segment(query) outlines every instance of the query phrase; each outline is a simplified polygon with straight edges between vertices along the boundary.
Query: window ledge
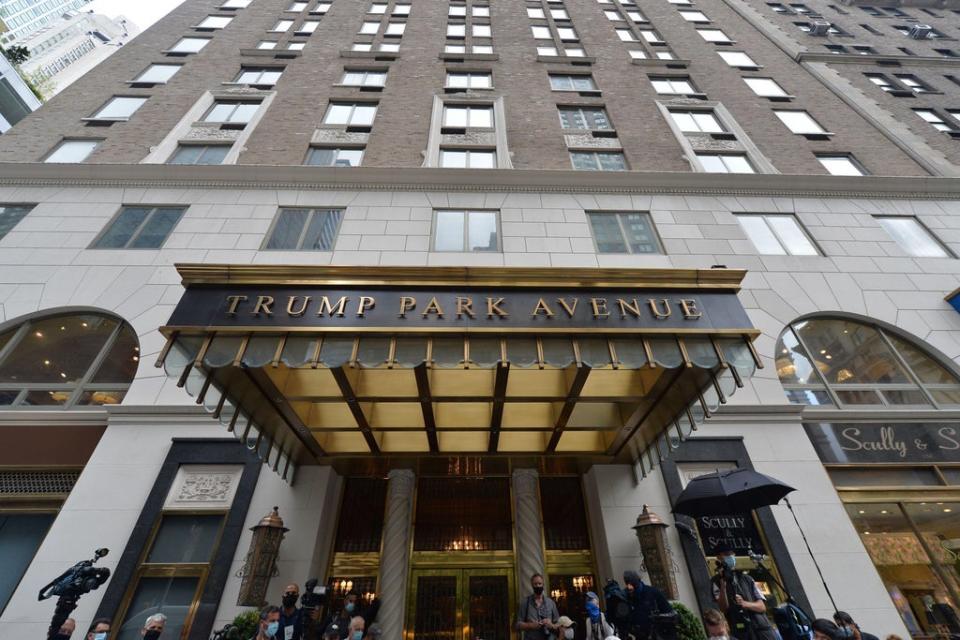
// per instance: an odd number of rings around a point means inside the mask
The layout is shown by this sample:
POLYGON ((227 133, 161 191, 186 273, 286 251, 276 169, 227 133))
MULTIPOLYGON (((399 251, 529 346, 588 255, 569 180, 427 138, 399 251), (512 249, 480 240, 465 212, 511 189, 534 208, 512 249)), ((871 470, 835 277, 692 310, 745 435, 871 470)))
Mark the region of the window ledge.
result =
POLYGON ((643 59, 632 59, 632 64, 640 66, 658 67, 677 68, 686 68, 690 65, 690 60, 680 59, 673 59, 645 58, 643 59))
POLYGON ((167 82, 139 82, 135 80, 126 81, 130 88, 141 89, 149 89, 159 85, 161 86, 167 84, 167 82))
POLYGON ((550 63, 556 63, 569 64, 579 66, 588 66, 593 64, 596 62, 596 58, 591 56, 582 57, 560 56, 547 56, 537 55, 537 62, 550 63))
POLYGON ((240 52, 241 56, 252 57, 269 57, 277 59, 290 59, 300 57, 302 51, 292 50, 268 49, 241 49, 240 52))
POLYGON ((88 117, 80 119, 89 125, 98 126, 110 126, 115 123, 120 122, 125 122, 129 121, 130 117, 114 118, 107 118, 88 117))
POLYGON ((763 98, 764 98, 772 102, 788 102, 793 100, 797 97, 793 95, 785 95, 783 96, 757 96, 763 98))
POLYGON ((345 50, 341 50, 340 57, 346 58, 373 59, 379 61, 393 61, 400 57, 400 52, 394 52, 362 51, 345 50))
POLYGON ((172 50, 162 50, 161 53, 168 56, 175 57, 185 57, 190 55, 194 55, 200 52, 188 52, 172 50))
POLYGON ((276 85, 242 83, 232 82, 222 82, 221 86, 232 88, 240 88, 261 91, 272 91, 276 85))
POLYGON ((499 54, 487 54, 465 53, 461 54, 447 53, 441 53, 440 58, 441 60, 454 62, 463 61, 494 61, 499 60, 499 54))
POLYGON ((448 94, 467 94, 471 92, 481 91, 485 92, 489 92, 494 91, 494 87, 471 88, 459 87, 454 87, 444 86, 444 92, 448 94))
POLYGON ((818 133, 798 133, 795 135, 800 135, 811 141, 823 141, 828 140, 835 135, 833 132, 820 132, 818 133))

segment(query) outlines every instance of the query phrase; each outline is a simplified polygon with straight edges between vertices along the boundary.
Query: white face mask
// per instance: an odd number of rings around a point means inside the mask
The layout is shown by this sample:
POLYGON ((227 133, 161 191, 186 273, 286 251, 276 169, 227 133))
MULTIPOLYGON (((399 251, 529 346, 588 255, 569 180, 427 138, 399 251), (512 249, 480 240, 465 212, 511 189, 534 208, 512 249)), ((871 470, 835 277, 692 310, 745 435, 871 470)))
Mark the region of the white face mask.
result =
POLYGON ((574 636, 574 629, 572 628, 565 628, 563 634, 564 632, 564 636, 565 640, 573 640, 574 636))

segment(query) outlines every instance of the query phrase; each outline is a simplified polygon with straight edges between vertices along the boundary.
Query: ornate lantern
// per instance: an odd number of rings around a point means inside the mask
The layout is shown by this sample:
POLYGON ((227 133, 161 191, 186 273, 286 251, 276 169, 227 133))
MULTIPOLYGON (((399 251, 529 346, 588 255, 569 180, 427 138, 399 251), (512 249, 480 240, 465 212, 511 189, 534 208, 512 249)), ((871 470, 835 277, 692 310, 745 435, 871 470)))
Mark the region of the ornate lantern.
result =
POLYGON ((251 528, 253 535, 244 565, 239 574, 242 580, 237 602, 237 606, 247 606, 260 607, 264 605, 270 579, 279 573, 276 565, 280 546, 285 534, 289 529, 284 527, 284 523, 278 512, 277 506, 255 526, 251 528))
POLYGON ((641 548, 641 564, 647 574, 652 585, 658 588, 670 599, 676 599, 678 595, 678 588, 674 571, 672 553, 667 538, 667 524, 645 504, 641 513, 638 517, 636 523, 632 528, 635 532, 641 548))

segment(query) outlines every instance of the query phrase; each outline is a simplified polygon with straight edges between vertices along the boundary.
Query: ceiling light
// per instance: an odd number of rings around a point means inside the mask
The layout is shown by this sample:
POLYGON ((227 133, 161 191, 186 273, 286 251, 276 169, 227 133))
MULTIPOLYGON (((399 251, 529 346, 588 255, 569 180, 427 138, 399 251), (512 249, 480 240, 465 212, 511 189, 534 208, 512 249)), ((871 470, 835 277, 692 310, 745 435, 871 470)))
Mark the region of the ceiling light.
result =
POLYGON ((43 333, 39 331, 36 331, 35 334, 36 337, 41 338, 43 337, 43 333))

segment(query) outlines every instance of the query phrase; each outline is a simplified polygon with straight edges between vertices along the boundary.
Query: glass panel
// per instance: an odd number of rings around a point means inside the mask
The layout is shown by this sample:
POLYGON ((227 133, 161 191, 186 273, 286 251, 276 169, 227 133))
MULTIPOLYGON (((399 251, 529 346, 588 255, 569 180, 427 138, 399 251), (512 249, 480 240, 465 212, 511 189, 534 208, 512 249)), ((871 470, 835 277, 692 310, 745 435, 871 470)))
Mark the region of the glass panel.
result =
POLYGON ((632 253, 659 253, 659 246, 650 217, 646 214, 634 213, 620 215, 621 221, 629 243, 632 253))
POLYGON ((342 213, 339 209, 314 211, 305 234, 300 249, 305 250, 330 251, 334 248, 338 226, 342 213))
POLYGON ((427 340, 426 338, 409 338, 399 337, 397 343, 395 357, 397 362, 404 367, 413 367, 425 361, 427 340))
POLYGON ((828 393, 823 389, 787 389, 785 391, 788 399, 791 403, 812 405, 816 406, 823 405, 831 405, 833 403, 828 393))
POLYGON ((176 209, 167 208, 156 210, 134 240, 129 246, 133 248, 160 248, 183 214, 184 209, 176 209))
POLYGON ((796 323, 795 329, 809 348, 816 365, 830 384, 884 383, 909 383, 909 380, 878 332, 872 327, 855 322, 836 319, 815 319, 796 323))
POLYGON ((317 339, 305 336, 300 336, 292 335, 287 338, 281 357, 281 361, 291 367, 297 367, 306 363, 312 359, 316 350, 317 339))
POLYGON ((164 515, 146 562, 151 563, 206 563, 210 561, 219 534, 223 516, 217 515, 164 515))
POLYGON ((341 515, 339 520, 334 548, 334 552, 379 552, 381 543, 381 535, 384 519, 387 484, 387 480, 380 478, 348 478, 345 483, 342 501, 341 515))
POLYGON ((654 360, 659 364, 667 368, 674 368, 680 366, 683 362, 683 358, 676 339, 670 338, 651 338, 649 341, 653 354, 654 360))
POLYGON ((329 367, 342 366, 348 362, 352 354, 354 341, 352 337, 347 337, 327 336, 324 340, 321 349, 320 360, 329 367))
POLYGON ((960 404, 960 389, 956 389, 952 390, 932 390, 931 393, 937 403, 949 405, 956 405, 960 404))
POLYGON ((133 114, 146 100, 146 98, 120 97, 115 97, 104 106, 95 116, 96 118, 109 119, 127 118, 133 114))
POLYGON ((76 400, 76 405, 92 405, 96 406, 113 405, 117 405, 121 403, 126 394, 126 390, 99 390, 95 391, 86 391, 81 393, 76 400))
POLYGON ((0 567, 4 567, 0 574, 0 612, 3 611, 54 520, 56 514, 0 514, 0 567))
POLYGON ((579 477, 540 477, 541 510, 543 519, 545 545, 547 550, 590 550, 590 541, 586 517, 586 510, 579 477))
POLYGON ((47 163, 78 163, 82 162, 95 150, 100 141, 86 140, 73 140, 63 142, 43 161, 47 163))
POLYGON ((781 335, 776 347, 776 368, 781 383, 815 384, 821 381, 816 375, 814 365, 803 346, 799 342, 791 329, 787 329, 781 335))
POLYGON ((512 550, 512 524, 509 480, 505 478, 448 478, 421 478, 418 484, 417 505, 414 551, 473 550, 512 550))
POLYGON ((580 338, 579 343, 581 362, 594 368, 601 368, 611 365, 611 356, 607 340, 602 338, 580 338))
POLYGON ((125 246, 139 227, 146 219, 151 210, 147 208, 128 207, 123 209, 110 225, 102 236, 94 243, 93 248, 121 248, 125 246))
POLYGON ((613 340, 615 350, 617 357, 621 364, 629 368, 641 368, 648 364, 647 356, 641 339, 618 338, 613 340))
POLYGON ((767 222, 778 236, 791 255, 818 255, 817 250, 801 229, 797 221, 792 216, 770 216, 766 218, 767 222))
POLYGON ((457 368, 463 365, 464 357, 464 346, 463 337, 438 337, 433 339, 432 358, 435 366, 442 368, 457 368))
POLYGON ((135 375, 139 364, 140 357, 137 337, 131 327, 124 326, 110 351, 91 381, 95 383, 130 383, 135 375))
POLYGON ((941 245, 934 240, 926 229, 921 226, 918 221, 910 217, 880 217, 876 220, 893 238, 902 249, 911 256, 922 257, 949 257, 941 245))
POLYGON ((463 251, 464 237, 465 213, 461 211, 437 211, 436 216, 435 241, 435 250, 440 251, 463 251))
POLYGON ((20 392, 21 391, 15 390, 0 390, 0 406, 8 406, 13 404, 20 392))
POLYGON ((413 640, 456 640, 458 636, 457 629, 457 576, 430 576, 424 575, 416 577, 416 604, 413 634, 413 640))
POLYGON ((624 240, 617 218, 615 214, 590 214, 588 216, 599 253, 627 253, 627 246, 624 240))
POLYGON ((174 164, 193 165, 198 164, 204 150, 204 146, 194 145, 180 145, 173 157, 169 160, 169 164, 174 164))
POLYGON ((511 640, 510 619, 510 603, 508 597, 509 590, 507 575, 499 576, 469 576, 467 586, 469 593, 469 610, 468 615, 469 629, 468 638, 481 638, 485 640, 511 640))
POLYGON ((28 332, 0 366, 0 381, 22 383, 32 382, 47 383, 67 383, 79 381, 87 371, 117 325, 116 320, 100 316, 87 315, 53 317, 31 323, 28 332))
POLYGON ((0 240, 19 223, 30 211, 33 207, 27 206, 22 207, 14 206, 0 207, 0 240))
POLYGON ((29 391, 21 402, 22 405, 33 406, 57 406, 66 404, 69 400, 72 394, 72 390, 66 390, 62 391, 29 391))
POLYGON ((499 338, 492 338, 472 337, 469 342, 470 354, 470 359, 479 366, 486 368, 492 367, 501 360, 501 343, 499 338))
POLYGON ((360 365, 366 367, 376 367, 385 363, 389 356, 390 338, 384 337, 361 337, 359 344, 357 359, 360 365))
POLYGON ((280 212, 277 222, 267 243, 266 249, 296 249, 299 244, 299 238, 310 212, 304 209, 285 209, 280 212))
POLYGON ((925 394, 919 390, 915 389, 910 390, 888 389, 881 389, 880 391, 888 403, 894 405, 929 405, 930 403, 925 394))
POLYGON ((538 356, 536 342, 534 338, 520 337, 507 337, 507 358, 511 365, 521 367, 528 367, 538 363, 538 356))
POLYGON ((565 368, 575 362, 575 356, 572 341, 568 338, 542 338, 542 344, 545 362, 550 365, 559 368, 565 368))
POLYGON ((497 214, 494 212, 485 212, 471 211, 469 215, 468 223, 469 227, 469 245, 468 249, 471 251, 496 251, 498 246, 497 229, 497 214))
POLYGON ((139 582, 126 613, 124 622, 117 633, 117 640, 141 640, 141 629, 146 618, 156 613, 163 613, 167 618, 164 630, 164 636, 175 638, 183 637, 184 625, 198 587, 199 577, 142 577, 139 582))
POLYGON ((882 402, 878 394, 872 390, 848 390, 840 389, 836 391, 837 396, 841 403, 855 405, 880 405, 882 402))
POLYGON ((926 468, 893 468, 871 469, 854 469, 832 468, 827 470, 835 487, 909 486, 937 486, 941 484, 932 469, 926 468))

